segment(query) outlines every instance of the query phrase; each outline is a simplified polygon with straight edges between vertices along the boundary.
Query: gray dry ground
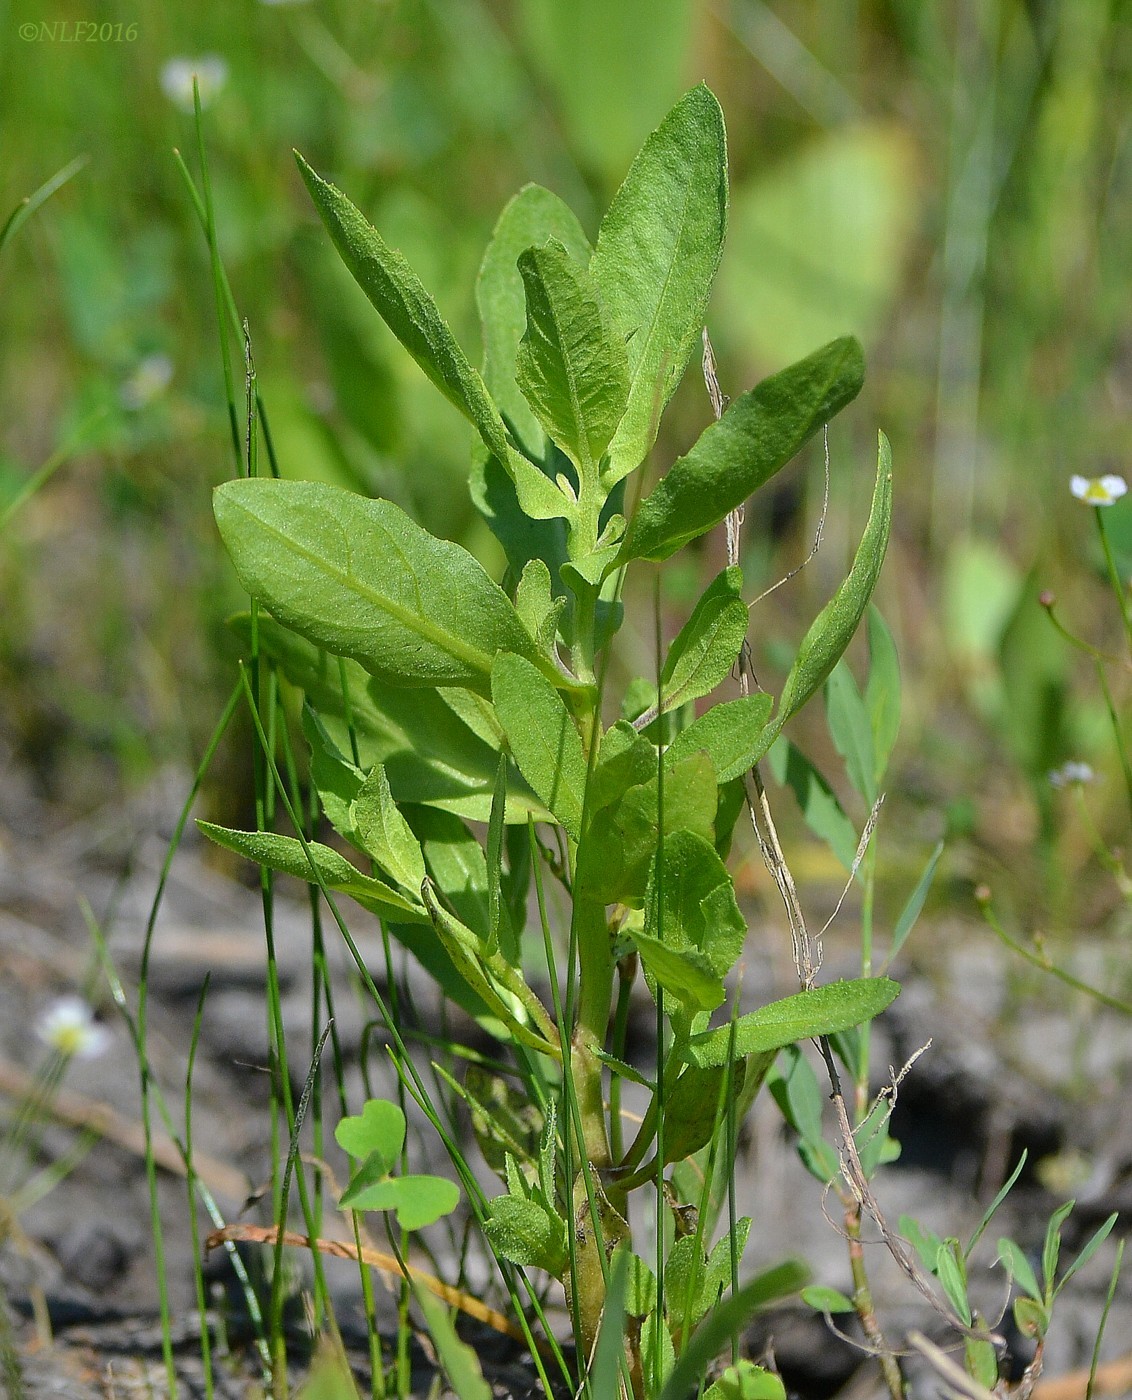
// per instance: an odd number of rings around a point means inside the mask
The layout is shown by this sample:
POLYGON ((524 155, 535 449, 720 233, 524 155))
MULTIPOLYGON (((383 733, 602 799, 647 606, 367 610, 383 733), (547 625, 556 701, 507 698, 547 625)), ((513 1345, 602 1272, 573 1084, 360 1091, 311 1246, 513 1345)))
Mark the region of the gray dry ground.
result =
MULTIPOLYGON (((876 1065, 901 1064, 931 1037, 934 1042, 901 1088, 896 1123, 906 1147, 904 1165, 883 1175, 877 1192, 891 1221, 907 1210, 942 1235, 968 1233, 1018 1147, 1080 1163, 1078 1219, 1090 1228, 1112 1209, 1132 1210, 1132 1114, 1127 1101, 1132 1025, 1020 975, 978 929, 937 924, 916 934, 917 965, 877 1038, 876 1065)), ((112 1112, 106 1132, 68 1179, 26 1212, 0 1252, 0 1295, 8 1297, 30 1396, 97 1397, 165 1393, 155 1312, 155 1271, 140 1143, 138 1073, 125 1027, 104 1004, 114 1043, 105 1057, 70 1067, 58 1104, 67 1120, 48 1123, 39 1139, 40 1165, 62 1156, 77 1141, 75 1122, 104 1104, 112 1112), (57 1340, 47 1351, 37 1345, 27 1309, 37 1292, 49 1302, 57 1340)), ((132 996, 145 920, 184 787, 176 777, 154 785, 129 806, 57 831, 10 767, 0 780, 0 1127, 9 1120, 22 1079, 39 1054, 32 1030, 37 1013, 56 995, 82 988, 93 964, 80 895, 106 924, 115 962, 132 996)), ((226 1219, 264 1220, 244 1200, 269 1172, 262 920, 258 895, 219 873, 199 841, 190 837, 175 864, 153 947, 150 1055, 175 1121, 181 1124, 187 1048, 202 977, 213 974, 194 1081, 194 1136, 205 1176, 226 1219)), ((818 1281, 848 1289, 848 1272, 833 1205, 800 1167, 766 1095, 753 1113, 739 1184, 739 1208, 755 1219, 747 1267, 764 1267, 791 1253, 809 1260, 818 1281)), ((855 1398, 878 1393, 874 1369, 838 1340, 814 1316, 789 1308, 759 1326, 788 1377, 812 1395, 832 1394, 844 1380, 855 1398)), ((184 1182, 174 1170, 162 1169, 158 1184, 185 1395, 199 1394, 190 1239, 184 1182)), ((1107 1246, 1065 1294, 1047 1356, 1047 1378, 1087 1364, 1114 1253, 1107 1246)), ((294 1044, 309 1045, 309 925, 304 904, 292 890, 278 899, 276 933, 287 1023, 294 1044)), ((916 1326, 943 1340, 943 1330, 875 1242, 870 1247, 880 1318, 894 1341, 916 1326)), ((328 936, 337 964, 337 1026, 351 1064, 352 1107, 363 1101, 359 1056, 364 1017, 331 926, 328 936)), ((992 1229, 1038 1248, 1045 1217, 1057 1202, 1029 1177, 992 1229)), ((509 1342, 495 1347, 481 1330, 475 1339, 498 1396, 533 1394, 530 1368, 509 1342)), ((1105 1359, 1125 1354, 1132 1343, 1132 1276, 1122 1281, 1106 1338, 1105 1359)), ((356 1269, 330 1260, 340 1319, 348 1335, 359 1317, 356 1269)), ((789 968, 780 957, 745 974, 762 1001, 789 992, 789 968)), ((1005 1302, 1000 1271, 980 1270, 978 1291, 990 1316, 1005 1302)), ((251 1371, 224 1363, 220 1394, 247 1395, 251 1371)), ((416 1169, 446 1170, 437 1145, 422 1137, 413 1148, 416 1169)), ((381 964, 375 928, 350 912, 372 967, 381 964)), ((941 1383, 918 1362, 908 1362, 921 1394, 942 1393, 941 1383)), ((1098 950, 1080 949, 1083 975, 1110 977, 1098 950)), ((380 1049, 370 1059, 376 1091, 392 1084, 380 1049)), ((425 1023, 438 1014, 427 987, 413 982, 425 1023)), ((442 1229, 435 1243, 441 1271, 454 1252, 442 1229)), ((831 945, 827 974, 850 975, 831 945)))

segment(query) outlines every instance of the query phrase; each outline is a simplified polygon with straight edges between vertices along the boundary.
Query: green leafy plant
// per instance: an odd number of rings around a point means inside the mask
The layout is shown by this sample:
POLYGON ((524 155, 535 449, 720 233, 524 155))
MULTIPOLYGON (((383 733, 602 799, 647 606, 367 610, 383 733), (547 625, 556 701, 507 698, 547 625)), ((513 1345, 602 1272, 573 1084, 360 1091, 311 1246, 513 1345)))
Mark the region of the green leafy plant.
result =
MULTIPOLYGON (((487 1209, 485 1233, 502 1261, 547 1272, 563 1284, 583 1362, 602 1359, 603 1317, 622 1316, 616 1364, 630 1393, 676 1400, 684 1375, 694 1380, 750 1310, 805 1281, 797 1265, 781 1266, 734 1293, 750 1221, 732 1219, 725 1239, 708 1247, 736 1150, 735 1114, 753 1100, 780 1049, 803 1039, 848 1033, 892 1002, 897 984, 872 975, 815 988, 713 1025, 748 931, 725 862, 748 774, 831 675, 862 619, 883 561, 892 515, 891 457, 882 435, 869 519, 847 578, 804 635, 779 697, 753 693, 693 710, 727 680, 746 641, 748 615, 737 565, 711 582, 648 679, 634 683, 614 719, 604 683, 627 569, 666 560, 725 521, 861 389, 864 362, 856 340, 838 339, 737 397, 647 493, 638 476, 699 336, 725 233, 728 195, 724 125, 716 99, 703 85, 686 94, 644 144, 604 218, 593 250, 572 212, 549 191, 528 185, 503 210, 476 283, 485 350, 482 371, 474 369, 414 272, 341 192, 298 159, 305 183, 347 267, 412 358, 476 431, 471 493, 509 562, 502 586, 465 549, 427 533, 395 505, 320 483, 245 477, 217 488, 215 520, 254 609, 239 625, 251 648, 304 693, 311 776, 329 821, 369 869, 304 836, 201 825, 210 838, 265 865, 350 896, 371 912, 510 1053, 521 1091, 497 1077, 471 1074, 461 1087, 486 1156, 507 1187, 487 1209), (629 988, 641 974, 657 1006, 658 1052, 651 1080, 623 1060, 629 988), (654 1252, 635 1251, 628 1201, 642 1187, 655 1192, 660 1229, 654 1252), (552 1001, 532 991, 526 923, 534 884, 552 1001), (547 912, 544 878, 560 884, 569 907, 564 985, 547 912), (633 1142, 624 1143, 619 1087, 626 1078, 645 1085, 650 1101, 633 1142), (612 1275, 624 1279, 614 1309, 608 1303, 612 1275)), ((339 1129, 359 1165, 343 1203, 412 1211, 413 1178, 388 1176, 392 1160, 371 1106, 339 1129)), ((717 1397, 764 1394, 753 1368, 737 1364, 710 1392, 717 1397)))

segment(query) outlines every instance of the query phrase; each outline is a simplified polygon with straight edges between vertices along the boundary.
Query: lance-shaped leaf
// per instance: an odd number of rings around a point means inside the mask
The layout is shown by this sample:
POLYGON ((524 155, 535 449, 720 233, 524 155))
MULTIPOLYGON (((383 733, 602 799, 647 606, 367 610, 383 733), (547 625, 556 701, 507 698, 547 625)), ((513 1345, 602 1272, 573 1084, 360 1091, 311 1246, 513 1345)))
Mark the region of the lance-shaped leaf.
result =
POLYGON ((629 390, 628 364, 624 342, 611 328, 608 314, 587 271, 576 263, 561 243, 551 239, 545 246, 526 249, 517 265, 524 282, 527 314, 526 330, 517 353, 517 383, 541 426, 577 468, 581 482, 593 489, 598 486, 598 465, 626 409, 629 390))
POLYGON ((774 1050, 797 1041, 836 1033, 870 1020, 886 1008, 900 992, 898 984, 886 978, 863 978, 850 981, 841 981, 795 994, 739 1018, 734 1024, 693 1035, 684 1056, 691 1062, 702 1067, 725 1064, 732 1055, 737 1059, 774 1050))
POLYGON ((815 432, 858 394, 864 379, 862 350, 854 338, 848 337, 834 342, 764 381, 732 402, 721 419, 708 427, 687 455, 679 459, 640 506, 622 545, 620 563, 635 558, 663 560, 691 540, 711 530, 786 464, 815 432))
POLYGON ((522 657, 502 651, 497 657, 491 675, 492 699, 517 767, 575 841, 580 837, 587 767, 580 737, 560 696, 540 672, 522 657))
POLYGON ((670 646, 660 677, 661 711, 667 712, 711 692, 730 674, 748 630, 748 610, 741 597, 742 573, 738 567, 732 566, 722 571, 699 599, 692 613, 670 646))
POLYGON ((508 598, 467 551, 454 543, 434 538, 389 501, 367 499, 328 484, 240 478, 217 487, 213 503, 218 526, 243 585, 283 623, 336 655, 351 657, 387 684, 405 686, 462 686, 485 693, 495 652, 508 649, 530 657, 556 676, 558 671, 539 653, 508 598))
POLYGON ((394 801, 384 768, 379 763, 371 770, 354 800, 352 810, 352 825, 366 853, 404 889, 417 893, 425 876, 425 864, 420 844, 394 801))
POLYGON ((718 703, 678 734, 665 752, 665 765, 677 762, 691 753, 701 749, 708 754, 715 769, 718 782, 722 785, 746 772, 764 752, 762 736, 768 722, 773 701, 769 695, 760 693, 718 703))
POLYGON ((527 321, 526 298, 517 260, 525 250, 554 238, 578 264, 587 265, 592 252, 576 216, 556 194, 534 183, 521 189, 502 210, 483 258, 476 283, 476 301, 480 316, 484 350, 482 375, 498 407, 534 460, 545 459, 546 443, 542 428, 516 384, 516 356, 527 321))
POLYGON ((692 831, 678 830, 668 836, 653 858, 646 898, 645 932, 674 950, 693 949, 702 954, 709 969, 721 978, 739 957, 746 934, 746 924, 736 902, 732 880, 712 843, 692 831))
POLYGON ((686 94, 645 142, 603 219, 591 265, 593 276, 627 349, 630 375, 629 404, 612 442, 606 480, 611 484, 623 478, 643 461, 655 439, 659 417, 678 384, 700 332, 725 233, 728 202, 725 130, 718 102, 703 84, 686 94))
POLYGON ((296 839, 269 832, 246 832, 227 828, 199 820, 197 824, 202 834, 223 847, 276 871, 313 883, 320 877, 327 890, 346 894, 377 915, 402 923, 428 922, 419 900, 414 903, 382 881, 366 876, 335 850, 316 842, 308 842, 305 846, 296 839))
POLYGON ((878 468, 869 519, 849 574, 805 635, 783 689, 775 724, 778 729, 803 706, 823 683, 851 641, 873 592, 883 563, 891 528, 892 508, 892 473, 891 450, 887 439, 882 432, 879 441, 878 468))
POLYGON ((473 424, 490 453, 499 461, 512 478, 529 514, 540 519, 569 514, 570 502, 544 474, 508 442, 505 425, 478 372, 472 366, 418 277, 398 250, 391 249, 351 201, 333 185, 323 181, 296 152, 297 162, 312 198, 346 266, 391 330, 437 388, 473 424))

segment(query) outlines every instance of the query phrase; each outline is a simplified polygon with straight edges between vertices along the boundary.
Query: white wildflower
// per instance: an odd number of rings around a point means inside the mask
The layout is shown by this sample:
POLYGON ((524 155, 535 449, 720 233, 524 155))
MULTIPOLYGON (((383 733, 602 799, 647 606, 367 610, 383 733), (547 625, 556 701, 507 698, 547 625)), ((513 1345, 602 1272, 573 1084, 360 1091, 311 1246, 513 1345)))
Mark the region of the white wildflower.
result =
POLYGON ((171 102, 181 110, 191 114, 194 110, 193 80, 196 79, 202 108, 206 107, 227 82, 228 66, 224 59, 214 53, 197 58, 176 57, 166 62, 161 71, 160 79, 162 89, 171 102))
POLYGON ((144 357, 120 387, 119 398, 124 408, 133 411, 141 410, 157 399, 170 383, 174 370, 173 363, 167 355, 155 353, 144 357))
POLYGON ((75 995, 66 995, 55 1000, 43 1011, 36 1024, 36 1034, 41 1041, 68 1058, 90 1059, 102 1054, 110 1045, 111 1035, 107 1028, 95 1021, 93 1010, 85 1000, 75 995))
POLYGON ((1066 761, 1060 768, 1051 771, 1048 776, 1052 786, 1059 789, 1075 785, 1081 785, 1093 782, 1095 775, 1090 765, 1083 761, 1066 761))
POLYGON ((1070 482, 1070 488, 1074 497, 1094 506, 1109 506, 1125 495, 1128 489, 1125 479, 1118 475, 1107 475, 1097 478, 1088 478, 1078 475, 1072 475, 1070 482))

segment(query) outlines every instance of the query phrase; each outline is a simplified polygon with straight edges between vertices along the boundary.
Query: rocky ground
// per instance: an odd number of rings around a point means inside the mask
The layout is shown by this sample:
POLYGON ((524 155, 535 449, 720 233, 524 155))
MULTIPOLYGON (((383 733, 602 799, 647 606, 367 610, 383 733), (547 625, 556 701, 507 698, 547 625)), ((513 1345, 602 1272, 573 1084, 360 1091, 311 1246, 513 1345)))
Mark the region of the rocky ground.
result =
MULTIPOLYGON (((1023 1146, 1032 1163, 989 1235, 1007 1234, 1038 1250, 1050 1210, 1072 1194, 1079 1202, 1065 1234, 1070 1249, 1113 1210, 1132 1220, 1132 1114, 1127 1095, 1132 1056, 1132 1022, 1023 972, 979 927, 938 921, 918 930, 900 976, 905 990, 880 1027, 875 1063, 900 1066, 930 1039, 932 1044, 900 1087, 894 1122, 904 1159, 880 1177, 877 1194, 890 1221, 907 1211, 942 1235, 968 1233, 1023 1146)), ((99 1397, 166 1394, 155 1305, 155 1262, 143 1161, 138 1073, 131 1040, 101 981, 97 999, 113 1038, 104 1056, 72 1065, 36 1140, 36 1168, 65 1159, 88 1129, 98 1137, 65 1180, 0 1223, 0 1282, 28 1396, 99 1397)), ((90 986, 96 963, 82 900, 107 932, 111 955, 132 1003, 146 919, 185 784, 176 777, 155 784, 132 804, 59 830, 12 771, 5 773, 0 804, 0 1138, 10 1123, 41 1052, 32 1028, 52 998, 90 986)), ((187 1057, 202 979, 212 975, 193 1080, 193 1129, 198 1169, 226 1220, 263 1221, 262 1207, 247 1204, 270 1175, 263 939, 259 895, 220 871, 203 845, 191 836, 175 863, 153 944, 149 1042, 154 1074, 181 1129, 187 1057)), ((740 1182, 740 1209, 755 1219, 747 1265, 762 1268, 791 1253, 808 1259, 818 1280, 847 1290, 850 1277, 834 1211, 799 1165, 772 1103, 765 1095, 751 1117, 740 1182)), ((879 1395, 876 1367, 812 1314, 793 1306, 760 1319, 751 1346, 772 1351, 792 1390, 805 1397, 879 1395)), ((186 1188, 178 1151, 161 1131, 157 1185, 183 1394, 202 1394, 186 1188)), ((1079 1368, 1088 1364, 1114 1257, 1115 1235, 1061 1298, 1039 1396, 1061 1400, 1086 1394, 1079 1368)), ((297 889, 278 899, 276 936, 287 1024, 300 1045, 310 1041, 308 912, 297 889)), ((894 1341, 917 1328, 944 1342, 944 1329, 875 1241, 868 1246, 881 1322, 894 1341)), ((498 1396, 540 1394, 518 1346, 476 1323, 468 1333, 498 1396)), ((1109 1319, 1099 1393, 1132 1394, 1132 1373, 1120 1360, 1132 1343, 1132 1272, 1126 1270, 1109 1319)), ((348 964, 332 938, 339 986, 337 1028, 350 1061, 352 1102, 362 1102, 363 1007, 351 991, 348 964)), ((327 1266, 345 1339, 365 1366, 356 1266, 332 1259, 327 1266)), ((255 1354, 241 1340, 239 1317, 229 1309, 225 1319, 231 1354, 220 1363, 218 1394, 253 1394, 255 1354)), ((1103 945, 1088 943, 1071 951, 1077 973, 1114 989, 1122 975, 1103 945)), ((745 981, 763 1000, 791 991, 789 963, 776 956, 745 981)), ((977 1291, 989 1316, 1000 1313, 1006 1301, 1001 1271, 981 1268, 977 1291)), ((949 1393, 927 1362, 911 1357, 918 1394, 949 1393)), ((377 932, 358 918, 359 940, 373 967, 380 963, 377 932)), ((438 1269, 452 1266, 458 1242, 440 1230, 436 1247, 438 1269)), ((390 1084, 385 1056, 375 1050, 369 1066, 376 1093, 390 1084)), ((216 1307, 226 1296, 223 1255, 210 1259, 216 1307)), ((424 1139, 417 1146, 417 1168, 445 1167, 424 1139)), ((426 986, 412 987, 425 1023, 437 1013, 426 986)), ((415 1375, 425 1395, 433 1372, 422 1349, 415 1375)), ((848 971, 831 944, 827 969, 832 977, 848 971)), ((484 1293, 479 1266, 471 1260, 471 1286, 484 1293)))

